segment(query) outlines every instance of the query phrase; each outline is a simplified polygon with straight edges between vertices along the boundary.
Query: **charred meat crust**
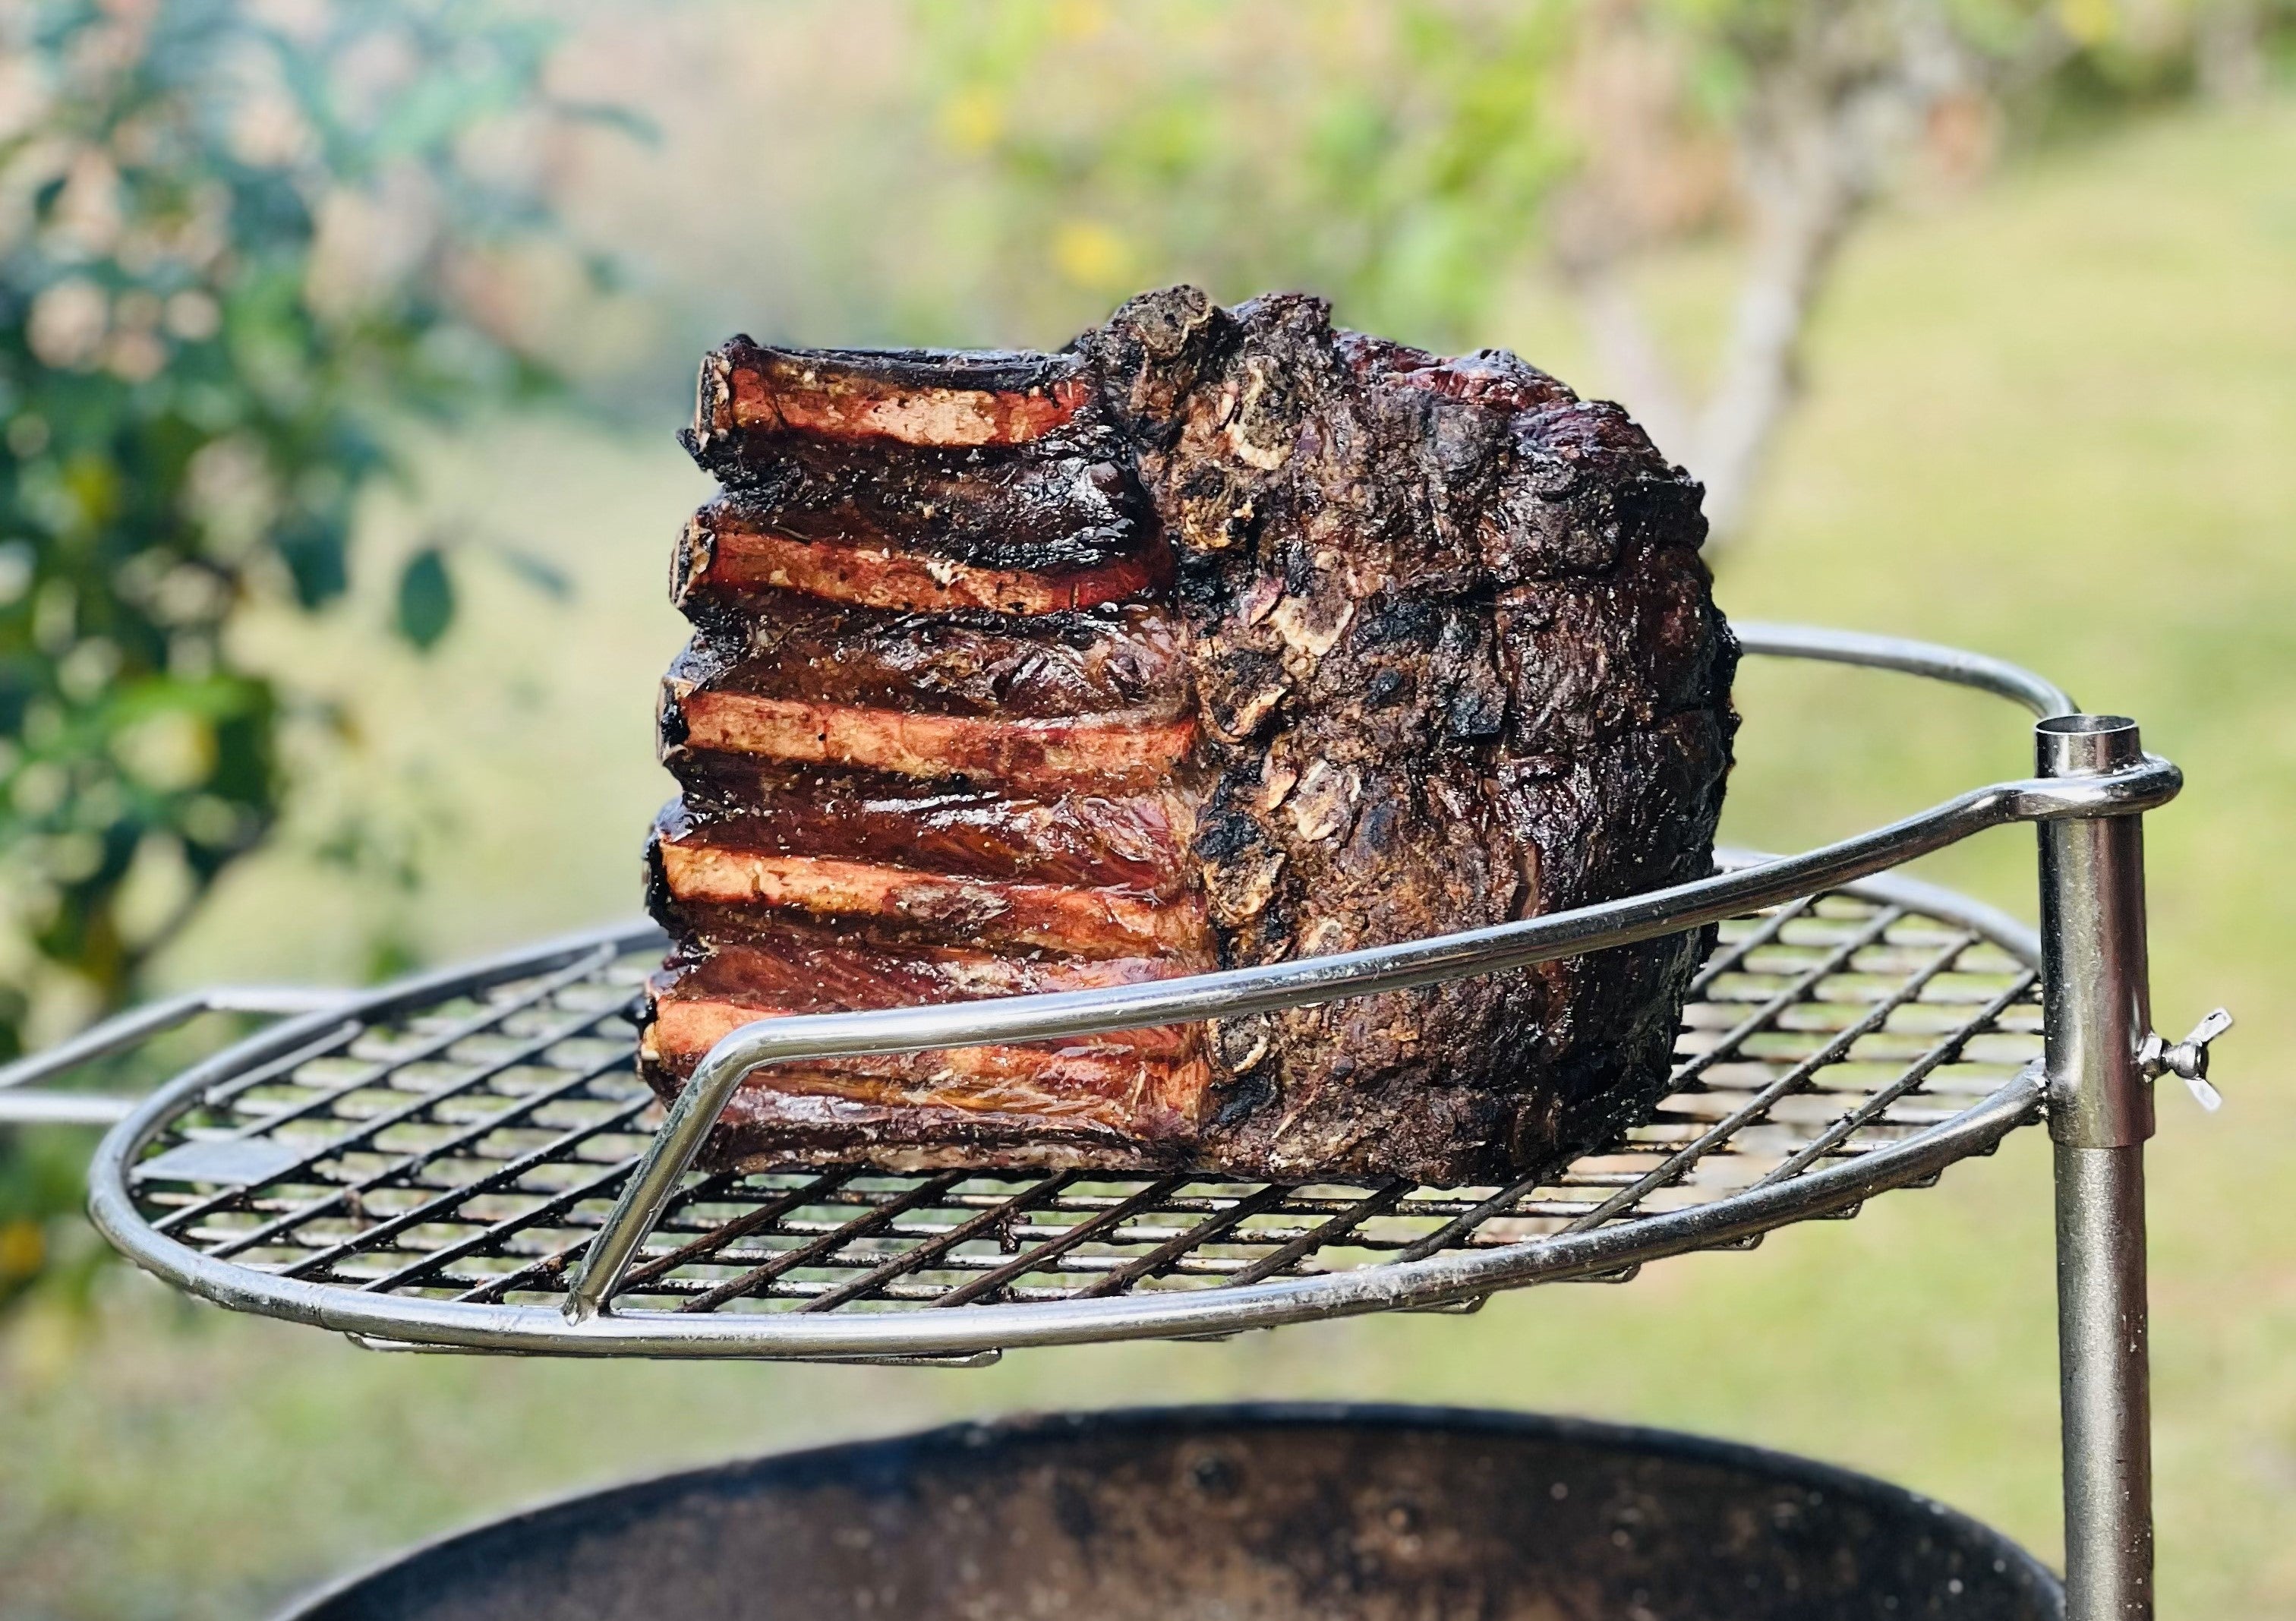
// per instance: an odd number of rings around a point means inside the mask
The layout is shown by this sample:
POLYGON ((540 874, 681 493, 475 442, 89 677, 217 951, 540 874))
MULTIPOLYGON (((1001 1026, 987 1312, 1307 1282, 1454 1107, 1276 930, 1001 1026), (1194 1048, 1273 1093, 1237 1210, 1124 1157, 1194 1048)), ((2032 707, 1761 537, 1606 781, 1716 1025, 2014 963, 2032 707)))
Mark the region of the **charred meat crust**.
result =
MULTIPOLYGON (((1196 847, 1225 962, 1259 963, 1438 933, 1611 898, 1708 871, 1733 723, 1726 698, 1735 654, 1698 558, 1697 491, 1614 406, 1580 402, 1555 381, 1499 352, 1453 361, 1334 332, 1319 300, 1279 296, 1225 311, 1185 288, 1136 299, 1080 346, 1099 366, 1111 417, 1142 447, 1141 475, 1179 561, 1175 597, 1189 629, 1202 727, 1195 758, 1212 778, 1199 811, 1196 847)), ((1663 941, 1433 989, 1290 1011, 1215 1044, 1256 1055, 1230 1090, 1260 1096, 1215 1128, 1216 1157, 1271 1175, 1404 1173, 1434 1183, 1509 1179, 1564 1158, 1660 1096, 1696 939, 1663 941)))
POLYGON ((1104 426, 1073 429, 1017 454, 1001 448, 955 450, 825 442, 795 435, 749 436, 705 448, 698 433, 686 435, 689 449, 727 491, 709 511, 729 513, 742 526, 808 542, 897 551, 991 569, 1047 571, 1087 569, 1142 550, 1155 524, 1130 475, 1128 452, 1104 426))
POLYGON ((848 779, 816 781, 796 772, 776 780, 757 775, 737 785, 708 776, 667 808, 657 824, 657 837, 690 837, 704 831, 726 846, 778 855, 849 858, 977 878, 1127 888, 1145 895, 1171 896, 1193 890, 1193 868, 1187 855, 1191 814, 1185 799, 1168 790, 1132 796, 1074 795, 1035 799, 984 790, 924 789, 904 794, 848 779))
MULTIPOLYGON (((704 627, 666 691, 663 748, 686 793, 650 847, 656 906, 692 958, 786 945, 792 926, 833 940, 846 964, 955 949, 1005 962, 1136 963, 1159 973, 1279 961, 1436 934, 1599 901, 1705 872, 1731 751, 1734 646, 1699 557, 1698 488, 1624 416, 1499 350, 1449 359, 1334 328, 1319 300, 1275 296, 1227 310, 1185 287, 1141 297, 1036 373, 1004 357, 846 355, 713 356, 692 447, 734 493, 689 529, 678 568, 680 605, 704 627), (1071 566, 1096 571, 1104 601, 1059 578, 1071 566), (1000 549, 981 513, 1021 512, 1000 549), (1010 577, 947 590, 972 567, 1010 577), (1070 464, 1114 470, 1060 485, 1070 464)), ((1276 1178, 1400 1175, 1448 1185, 1538 1175, 1645 1114, 1664 1089, 1681 1000, 1706 938, 1695 933, 1464 983, 1200 1027, 1187 1055, 1096 1052, 1080 1068, 1007 1056, 772 1076, 742 1092, 711 1149, 720 1162, 1185 1168, 1276 1178)), ((808 1006, 755 959, 730 959, 659 993, 686 1041, 744 1009, 808 1006)), ((850 1006, 934 999, 889 969, 850 1006)), ((647 1072, 667 1096, 691 1060, 657 1052, 647 1072)))
MULTIPOLYGON (((1162 1136, 1143 1133, 1128 1116, 1118 1126, 1095 1115, 956 1107, 881 1086, 837 1086, 806 1076, 790 1077, 798 1090, 742 1089, 731 1101, 707 1149, 713 1167, 736 1173, 861 1163, 887 1172, 922 1172, 947 1168, 1085 1169, 1114 1172, 1172 1172, 1185 1168, 1193 1158, 1188 1126, 1182 1123, 1162 1136)), ((676 1082, 656 1079, 657 1090, 674 1094, 676 1082)))
POLYGON ((698 634, 669 669, 669 678, 699 690, 873 707, 906 707, 920 713, 1031 719, 1122 713, 1177 719, 1189 711, 1189 675, 1181 627, 1168 609, 1139 602, 1017 618, 978 612, 927 614, 853 608, 784 594, 771 594, 741 621, 718 623, 698 634))

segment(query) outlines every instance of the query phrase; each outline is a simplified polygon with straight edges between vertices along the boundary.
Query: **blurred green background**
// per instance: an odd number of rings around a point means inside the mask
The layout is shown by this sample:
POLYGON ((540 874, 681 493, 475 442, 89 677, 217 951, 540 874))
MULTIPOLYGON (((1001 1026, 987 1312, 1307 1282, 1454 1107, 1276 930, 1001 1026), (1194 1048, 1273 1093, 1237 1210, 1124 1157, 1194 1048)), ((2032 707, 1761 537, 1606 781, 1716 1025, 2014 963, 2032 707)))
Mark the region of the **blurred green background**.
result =
MULTIPOLYGON (((1642 0, 1542 4, 1144 4, 226 5, 155 1, 0 11, 0 291, 6 436, 0 502, 0 1033, 37 1046, 121 1001, 216 980, 356 981, 636 912, 638 836, 668 786, 650 757, 652 684, 683 635, 661 587, 671 536, 708 487, 671 441, 695 356, 733 329, 793 340, 1056 344, 1133 290, 1187 276, 1229 298, 1293 284, 1332 294, 1341 320, 1444 348, 1500 344, 1636 410, 1725 496, 1717 590, 1729 612, 1924 635, 2013 657, 2142 722, 2191 786, 2150 823, 2155 1002, 2172 1034, 2219 1001, 2242 1020, 2218 1051, 2219 1117, 2164 1093, 2152 1178, 2162 1614, 2296 1617, 2296 1098, 2276 1056, 2296 1040, 2281 988, 2296 951, 2296 124, 2285 10, 2231 0, 1888 4, 1642 0)), ((1781 1232, 1755 1254, 1669 1262, 1626 1289, 1564 1286, 1498 1298, 1475 1318, 1373 1320, 1205 1345, 1029 1353, 971 1373, 399 1359, 184 1303, 99 1257, 73 1207, 86 1134, 0 1129, 0 1617, 242 1617, 406 1541, 536 1499, 674 1464, 1014 1407, 1264 1396, 1418 1399, 1538 1407, 1666 1423, 1800 1450, 1908 1483, 2056 1554, 2055 1399, 2046 1148, 2036 1134, 1859 1219, 1781 1232)), ((1835 836, 2022 766, 2024 726, 2002 705, 1847 672, 1752 667, 1726 838, 1779 848, 1835 836)), ((2030 916, 2030 837, 2000 832, 1924 864, 1931 874, 2030 916)), ((134 1085, 230 1032, 201 1028, 108 1083, 134 1085)))

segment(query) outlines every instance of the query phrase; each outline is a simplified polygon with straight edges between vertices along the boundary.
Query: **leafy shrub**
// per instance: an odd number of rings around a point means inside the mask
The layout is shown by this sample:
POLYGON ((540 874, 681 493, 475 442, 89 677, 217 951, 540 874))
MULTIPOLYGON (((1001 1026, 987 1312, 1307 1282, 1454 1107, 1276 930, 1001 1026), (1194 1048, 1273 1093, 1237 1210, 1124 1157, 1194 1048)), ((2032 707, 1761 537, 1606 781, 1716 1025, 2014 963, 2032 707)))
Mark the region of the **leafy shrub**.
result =
MULTIPOLYGON (((61 992, 98 1010, 118 1004, 227 870, 273 832, 288 791, 280 742, 297 700, 234 647, 234 623, 259 603, 320 610, 348 590, 355 510, 376 480, 407 477, 392 430, 411 418, 447 421, 561 389, 563 381, 509 335, 515 252, 571 252, 539 184, 540 156, 566 123, 612 116, 552 96, 544 74, 553 25, 463 0, 360 0, 288 6, 210 0, 37 0, 1 15, 0 232, 0 894, 13 926, 0 942, 0 1058, 20 1050, 37 1000, 61 992)), ((38 1263, 37 1222, 65 1197, 20 1142, 0 1130, 0 1297, 38 1263)), ((395 627, 419 648, 446 634, 455 603, 447 553, 426 548, 405 567, 395 627)))

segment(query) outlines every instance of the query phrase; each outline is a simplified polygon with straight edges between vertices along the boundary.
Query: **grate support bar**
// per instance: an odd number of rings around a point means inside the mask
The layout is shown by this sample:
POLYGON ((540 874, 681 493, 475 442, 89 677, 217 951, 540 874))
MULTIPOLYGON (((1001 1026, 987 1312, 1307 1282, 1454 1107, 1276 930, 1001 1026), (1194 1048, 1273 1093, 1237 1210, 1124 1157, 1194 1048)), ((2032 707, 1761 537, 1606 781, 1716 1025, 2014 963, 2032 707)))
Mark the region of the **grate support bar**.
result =
MULTIPOLYGON (((2150 1621, 2154 1615, 2144 1143, 2153 1133, 2152 1097, 2138 1056, 2151 1028, 2141 819, 2135 817, 2068 820, 2040 829, 2043 965, 2051 1134, 2054 1141, 2068 1621, 2150 1621)), ((2035 729, 2042 771, 2070 781, 2108 774, 2142 757, 2136 725, 2123 716, 2074 715, 2045 720, 2035 729)))

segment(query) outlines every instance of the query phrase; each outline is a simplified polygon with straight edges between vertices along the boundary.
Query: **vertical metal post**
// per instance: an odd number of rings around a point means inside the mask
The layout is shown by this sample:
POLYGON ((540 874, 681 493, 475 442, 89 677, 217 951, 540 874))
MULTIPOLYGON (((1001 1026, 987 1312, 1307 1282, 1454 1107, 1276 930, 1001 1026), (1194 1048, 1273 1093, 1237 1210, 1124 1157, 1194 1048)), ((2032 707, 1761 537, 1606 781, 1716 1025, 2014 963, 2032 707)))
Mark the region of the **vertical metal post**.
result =
MULTIPOLYGON (((2048 822, 2040 826, 2041 911, 2051 1135, 2054 1145, 2068 1621, 2152 1621, 2153 1604, 2144 1142, 2154 1131, 2151 1089, 2138 1054, 2151 1029, 2141 819, 2126 815, 2048 822)), ((2036 729, 2040 773, 2053 777, 2099 773, 2137 763, 2141 757, 2137 725, 2127 717, 2076 714, 2041 721, 2036 729)))

